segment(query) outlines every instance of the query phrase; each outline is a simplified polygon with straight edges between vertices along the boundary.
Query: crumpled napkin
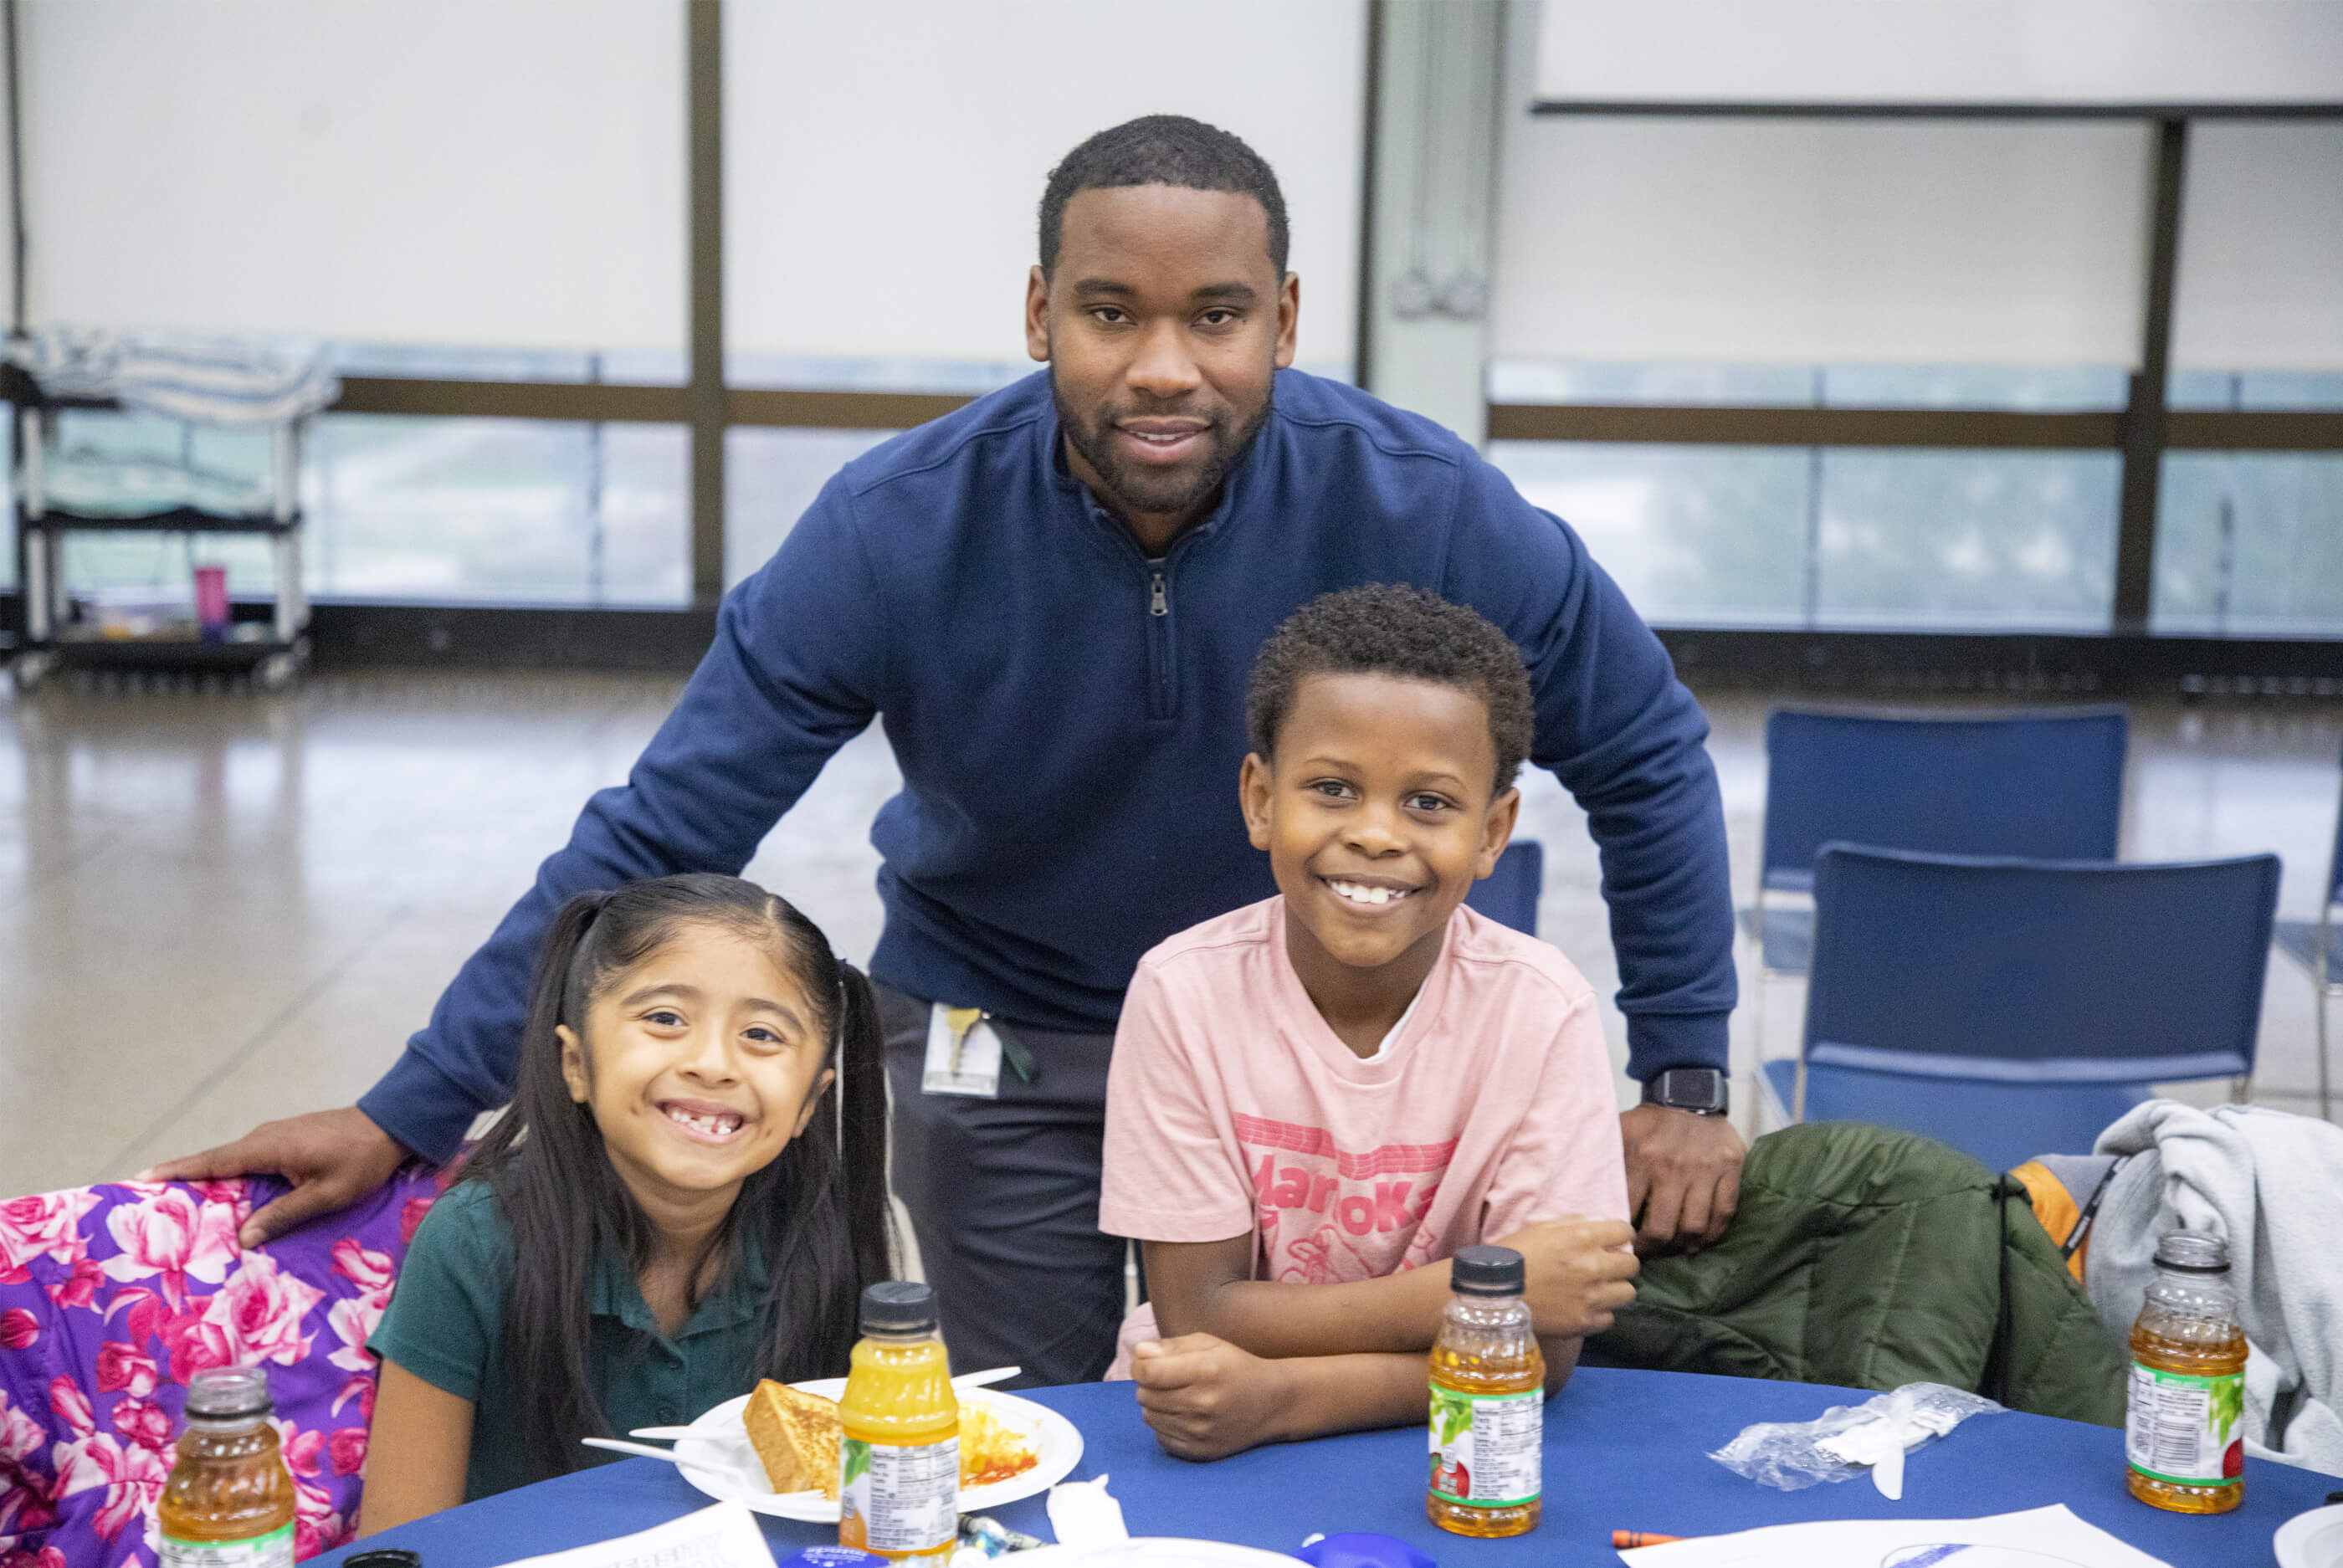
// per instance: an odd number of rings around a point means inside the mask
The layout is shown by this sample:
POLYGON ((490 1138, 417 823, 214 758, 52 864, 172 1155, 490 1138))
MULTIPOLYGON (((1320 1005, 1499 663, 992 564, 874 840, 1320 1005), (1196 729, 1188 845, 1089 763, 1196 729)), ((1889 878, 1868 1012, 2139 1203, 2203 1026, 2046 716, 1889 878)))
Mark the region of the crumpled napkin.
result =
POLYGON ((1129 1533, 1119 1502, 1106 1491, 1109 1477, 1103 1474, 1090 1482, 1062 1482, 1051 1487, 1045 1505, 1059 1545, 1087 1549, 1128 1541, 1129 1533))

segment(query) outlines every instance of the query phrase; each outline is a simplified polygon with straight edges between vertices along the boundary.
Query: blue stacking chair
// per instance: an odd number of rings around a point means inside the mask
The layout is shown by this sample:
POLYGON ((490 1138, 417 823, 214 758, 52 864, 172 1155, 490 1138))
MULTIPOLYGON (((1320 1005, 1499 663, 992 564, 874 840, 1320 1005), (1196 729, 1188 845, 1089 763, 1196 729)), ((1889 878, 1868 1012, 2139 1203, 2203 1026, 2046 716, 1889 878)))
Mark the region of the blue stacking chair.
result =
POLYGON ((2317 1080, 2320 1118, 2331 1118, 2328 1011, 2330 1000, 2343 992, 2343 928, 2334 921, 2335 906, 2343 902, 2343 808, 2338 808, 2338 830, 2317 921, 2283 920, 2276 923, 2276 943, 2279 950, 2303 969, 2313 987, 2317 1080))
POLYGON ((1543 848, 1537 840, 1516 839, 1509 844, 1488 878, 1478 880, 1469 889, 1464 901, 1481 914, 1530 936, 1535 936, 1543 878, 1543 848))
POLYGON ((1785 709, 1771 714, 1767 726, 1767 789, 1756 908, 1743 911, 1743 926, 1760 946, 1762 971, 1794 975, 1806 972, 1813 942, 1813 911, 1801 908, 1766 908, 1766 892, 1811 892, 1816 852, 1831 839, 1943 853, 2065 859, 2113 859, 2117 853, 2127 731, 2120 706, 1987 712, 1873 712, 1785 709))
POLYGON ((1815 859, 1816 936, 1801 1058, 1761 1064, 1761 1082, 1782 1120, 1857 1120, 1898 1127, 1947 1141, 2001 1171, 2044 1152, 2088 1152, 2097 1132, 2145 1098, 2149 1082, 2251 1075, 2280 870, 2275 854, 2186 864, 2124 864, 1940 855, 1832 843, 1815 859))

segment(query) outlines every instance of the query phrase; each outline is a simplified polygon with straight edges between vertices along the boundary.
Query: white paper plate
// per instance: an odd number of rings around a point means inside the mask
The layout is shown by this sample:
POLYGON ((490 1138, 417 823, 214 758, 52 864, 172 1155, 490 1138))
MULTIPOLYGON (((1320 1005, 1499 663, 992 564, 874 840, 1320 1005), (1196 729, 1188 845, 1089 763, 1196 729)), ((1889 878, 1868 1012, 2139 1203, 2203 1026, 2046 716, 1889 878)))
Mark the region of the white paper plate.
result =
MULTIPOLYGON (((675 1442, 679 1470, 689 1483, 717 1501, 737 1502, 761 1514, 805 1522, 837 1523, 840 1504, 817 1492, 775 1494, 745 1430, 741 1416, 749 1397, 744 1394, 713 1407, 692 1422, 690 1433, 675 1442)), ((1044 1492, 1072 1471, 1083 1452, 1081 1435, 1064 1417, 1041 1404, 987 1388, 959 1392, 960 1403, 983 1408, 1039 1451, 1036 1465, 1004 1482, 960 1490, 958 1507, 961 1513, 978 1513, 1044 1492)), ((797 1389, 835 1400, 843 1393, 843 1378, 794 1383, 797 1389)))
POLYGON ((1051 1545, 1016 1554, 1018 1568, 1294 1568, 1297 1560, 1290 1555, 1218 1542, 1173 1538, 1135 1537, 1121 1543, 1085 1547, 1051 1545))
POLYGON ((2343 1568, 2343 1503, 2311 1510, 2287 1522, 2275 1533, 2273 1547, 2280 1568, 2343 1568))

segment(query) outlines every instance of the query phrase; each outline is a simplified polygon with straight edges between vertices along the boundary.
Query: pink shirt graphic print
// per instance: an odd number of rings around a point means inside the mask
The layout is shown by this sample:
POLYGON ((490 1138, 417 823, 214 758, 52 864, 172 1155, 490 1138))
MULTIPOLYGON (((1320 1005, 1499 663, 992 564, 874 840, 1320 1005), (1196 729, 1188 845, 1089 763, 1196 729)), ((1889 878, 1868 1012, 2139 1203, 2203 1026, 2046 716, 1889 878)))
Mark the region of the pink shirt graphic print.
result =
POLYGON ((1315 1285, 1376 1277, 1444 1259, 1457 1249, 1566 1215, 1625 1219, 1626 1197, 1614 1081, 1591 988, 1558 950, 1460 908, 1416 1006, 1376 1060, 1361 1060, 1323 1022, 1285 956, 1283 901, 1274 898, 1196 927, 1161 944, 1142 960, 1124 1005, 1110 1079, 1100 1226, 1107 1232, 1161 1241, 1207 1241, 1253 1234, 1256 1278, 1315 1285))

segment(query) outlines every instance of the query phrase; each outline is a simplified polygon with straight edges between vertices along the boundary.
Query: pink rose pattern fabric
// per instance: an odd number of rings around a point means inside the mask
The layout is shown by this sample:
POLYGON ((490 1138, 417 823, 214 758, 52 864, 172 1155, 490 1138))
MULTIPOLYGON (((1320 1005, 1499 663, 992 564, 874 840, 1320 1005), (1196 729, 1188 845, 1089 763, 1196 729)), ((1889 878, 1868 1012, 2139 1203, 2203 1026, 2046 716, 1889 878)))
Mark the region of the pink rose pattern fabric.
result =
POLYGON ((354 1536, 375 1382, 375 1361, 363 1348, 386 1308, 397 1266, 437 1191, 434 1171, 411 1167, 371 1197, 248 1253, 235 1240, 243 1219, 285 1189, 270 1177, 198 1183, 123 1183, 0 1201, 0 1568, 155 1568, 151 1513, 169 1472, 188 1377, 206 1367, 252 1362, 267 1369, 284 1453, 297 1490, 297 1556, 307 1559, 354 1536))

